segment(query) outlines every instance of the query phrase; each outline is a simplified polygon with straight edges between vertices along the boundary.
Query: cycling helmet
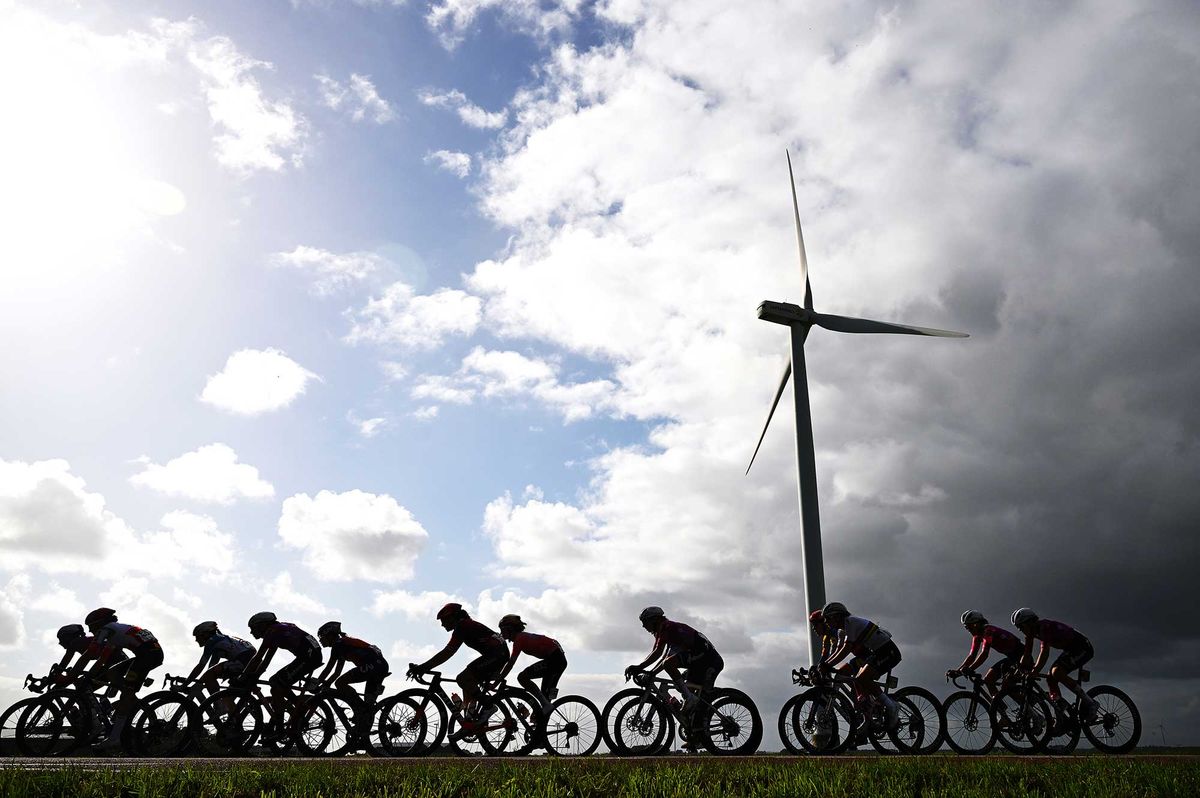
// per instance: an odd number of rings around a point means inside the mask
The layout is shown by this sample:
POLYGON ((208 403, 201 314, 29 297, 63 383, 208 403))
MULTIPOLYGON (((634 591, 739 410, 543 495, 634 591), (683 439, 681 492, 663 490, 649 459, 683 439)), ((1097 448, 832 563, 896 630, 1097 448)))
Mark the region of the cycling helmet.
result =
POLYGON ((1011 619, 1011 623, 1015 626, 1019 627, 1026 623, 1036 621, 1039 619, 1037 614, 1030 608, 1024 607, 1016 610, 1012 613, 1011 619))
POLYGON ((258 628, 264 627, 270 624, 277 622, 277 617, 274 612, 266 611, 256 613, 249 618, 248 622, 248 626, 252 631, 258 628))
POLYGON ((461 604, 454 602, 450 602, 443 606, 438 612, 436 616, 437 620, 442 621, 463 612, 463 608, 461 604))
POLYGON ((848 616, 850 613, 843 603, 834 601, 828 603, 822 608, 821 612, 824 617, 841 617, 848 616))
POLYGON ((321 626, 318 630, 318 637, 322 638, 334 636, 341 634, 342 631, 340 622, 336 621, 328 621, 321 626))
POLYGON ((644 623, 652 619, 657 619, 665 617, 665 614, 662 608, 657 606, 648 606, 642 610, 638 617, 640 622, 644 623))
POLYGON ((57 638, 59 643, 65 645, 67 641, 73 640, 85 636, 86 632, 83 626, 79 624, 70 624, 61 627, 57 633, 57 638))
POLYGON ((513 614, 508 614, 501 618, 498 625, 501 629, 510 628, 508 627, 515 628, 519 631, 526 629, 526 625, 522 620, 519 615, 513 614))
POLYGON ((216 621, 209 620, 200 623, 193 628, 193 636, 205 636, 215 634, 218 630, 218 625, 216 621))
POLYGON ((809 620, 810 624, 824 623, 824 617, 821 609, 813 610, 809 615, 809 620))
POLYGON ((987 620, 980 612, 973 610, 968 610, 962 614, 960 621, 963 626, 965 627, 976 624, 986 624, 987 620))
POLYGON ((110 608, 102 607, 89 612, 85 619, 85 624, 90 628, 95 628, 117 620, 116 611, 110 608))

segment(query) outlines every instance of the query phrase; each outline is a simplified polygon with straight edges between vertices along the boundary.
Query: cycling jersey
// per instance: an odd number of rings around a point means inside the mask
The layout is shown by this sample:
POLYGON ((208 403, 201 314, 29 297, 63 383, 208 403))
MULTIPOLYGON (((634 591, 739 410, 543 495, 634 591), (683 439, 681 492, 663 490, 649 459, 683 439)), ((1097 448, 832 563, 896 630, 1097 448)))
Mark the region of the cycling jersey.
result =
POLYGON ((322 658, 319 644, 313 636, 293 624, 286 622, 276 622, 267 629, 262 638, 264 648, 271 647, 284 649, 290 653, 298 659, 305 659, 316 658, 319 662, 322 658))
POLYGON ((655 647, 662 645, 667 646, 668 655, 679 653, 686 653, 690 655, 699 655, 715 650, 713 646, 706 636, 693 628, 685 624, 664 619, 661 624, 655 639, 655 647))
POLYGON ((256 649, 254 645, 245 640, 220 633, 216 633, 205 645, 202 656, 205 661, 218 661, 224 659, 232 660, 239 659, 248 659, 256 654, 256 649))
POLYGON ((521 632, 514 637, 511 658, 514 662, 521 653, 527 653, 539 659, 544 659, 551 656, 564 654, 562 647, 556 640, 547 636, 526 632, 521 632))
POLYGON ((121 649, 125 649, 135 652, 143 648, 159 648, 158 642, 153 634, 148 630, 135 626, 114 621, 104 625, 96 632, 94 640, 98 645, 121 649))
POLYGON ((998 653, 1007 657, 1019 655, 1023 652, 1023 643, 1017 636, 1002 628, 989 624, 984 627, 982 634, 973 636, 970 656, 975 655, 985 643, 998 653))
POLYGON ((384 656, 378 647, 356 638, 348 636, 343 636, 334 643, 331 648, 331 659, 341 659, 349 662, 359 667, 373 665, 384 660, 384 656))
POLYGON ((1063 623, 1047 619, 1040 619, 1037 623, 1037 628, 1033 635, 1050 647, 1065 650, 1072 650, 1079 649, 1089 642, 1087 638, 1072 627, 1063 623))
POLYGON ((846 617, 842 631, 853 650, 858 651, 864 650, 873 652, 885 645, 892 640, 890 633, 866 619, 851 615, 846 617))
POLYGON ((508 646, 500 635, 485 625, 471 618, 466 618, 458 623, 453 631, 451 641, 453 643, 464 644, 487 657, 508 657, 508 646))
MULTIPOLYGON (((94 636, 88 635, 70 640, 63 646, 67 651, 77 654, 86 659, 97 659, 104 649, 104 645, 97 642, 94 636)), ((115 663, 127 659, 127 655, 123 651, 116 649, 109 655, 108 662, 115 663)))

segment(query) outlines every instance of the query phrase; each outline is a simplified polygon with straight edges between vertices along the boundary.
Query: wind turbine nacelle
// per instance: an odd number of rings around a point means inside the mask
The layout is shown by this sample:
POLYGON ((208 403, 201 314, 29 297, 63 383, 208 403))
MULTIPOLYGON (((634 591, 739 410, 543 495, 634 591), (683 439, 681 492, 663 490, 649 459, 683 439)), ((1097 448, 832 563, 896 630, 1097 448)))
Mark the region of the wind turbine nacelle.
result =
POLYGON ((790 326, 798 324, 810 325, 814 323, 811 313, 798 305, 771 301, 764 301, 758 306, 757 313, 759 319, 775 323, 790 326))

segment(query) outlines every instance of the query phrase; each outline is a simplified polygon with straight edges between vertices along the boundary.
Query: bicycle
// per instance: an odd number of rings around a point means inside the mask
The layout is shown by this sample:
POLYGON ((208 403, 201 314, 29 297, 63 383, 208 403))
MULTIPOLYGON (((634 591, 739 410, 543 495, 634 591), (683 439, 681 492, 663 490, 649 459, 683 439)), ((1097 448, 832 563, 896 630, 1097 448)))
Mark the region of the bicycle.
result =
POLYGON ((443 684, 454 680, 444 678, 439 671, 417 672, 410 670, 406 677, 424 686, 403 691, 396 696, 411 701, 417 706, 415 722, 424 724, 424 731, 420 740, 411 746, 411 754, 422 755, 438 750, 445 740, 456 754, 461 756, 500 755, 523 755, 529 753, 539 742, 537 723, 533 720, 540 709, 539 705, 527 691, 500 682, 481 686, 475 719, 466 717, 466 705, 447 696, 443 684))
MULTIPOLYGON (((786 701, 779 714, 779 734, 784 745, 791 753, 838 754, 853 745, 868 742, 880 753, 917 753, 924 749, 925 722, 920 709, 907 697, 898 694, 891 696, 898 706, 898 718, 894 727, 888 729, 887 714, 882 701, 872 699, 864 708, 854 699, 853 676, 837 672, 826 675, 815 667, 811 669, 793 669, 792 674, 793 683, 810 688, 786 701)), ((897 681, 890 673, 880 687, 886 691, 896 687, 897 681)))
MULTIPOLYGON (((40 680, 27 675, 26 687, 41 694, 28 701, 13 723, 13 737, 18 751, 27 756, 66 756, 82 746, 98 743, 106 738, 112 727, 114 707, 109 698, 117 688, 111 682, 88 673, 80 673, 68 684, 60 686, 52 675, 40 680), (107 694, 96 693, 103 687, 107 694)), ((131 753, 129 729, 128 725, 120 736, 123 749, 131 753)), ((147 677, 142 686, 150 686, 154 681, 147 677)), ((137 712, 141 700, 131 711, 137 712)))
POLYGON ((163 678, 164 689, 140 698, 131 718, 126 734, 128 747, 137 755, 163 757, 181 756, 194 748, 195 738, 192 727, 200 709, 194 691, 188 691, 189 680, 185 677, 166 674, 163 678))
MULTIPOLYGON (((1048 708, 1048 733, 1034 753, 1049 749, 1056 753, 1070 753, 1077 745, 1081 732, 1096 749, 1106 753, 1126 753, 1134 748, 1140 739, 1141 729, 1140 713, 1131 698, 1121 690, 1110 685, 1098 685, 1085 692, 1098 704, 1097 710, 1091 719, 1083 719, 1082 698, 1077 695, 1072 703, 1061 698, 1052 703, 1039 682, 1048 679, 1045 674, 1023 674, 1021 688, 1035 697, 1048 708), (1062 743, 1053 742, 1060 737, 1064 739, 1062 743)), ((1090 681, 1090 671, 1079 668, 1077 679, 1081 684, 1090 681)), ((1002 733, 1000 742, 1006 741, 1002 733)))
POLYGON ((382 755, 386 751, 380 739, 380 731, 373 721, 382 706, 375 694, 361 695, 354 691, 338 690, 327 684, 319 684, 313 698, 306 702, 304 713, 298 724, 309 732, 296 740, 300 750, 310 756, 337 756, 352 750, 362 750, 372 756, 382 755))
POLYGON ((945 700, 943 707, 946 724, 946 742, 956 753, 966 755, 981 755, 989 753, 997 743, 997 729, 993 721, 990 697, 983 688, 984 680, 982 676, 972 671, 961 671, 955 676, 946 679, 959 689, 945 700), (958 678, 967 678, 971 683, 971 689, 967 690, 959 683, 958 678))
POLYGON ((303 750, 316 749, 326 734, 325 719, 319 712, 307 712, 314 698, 313 679, 305 678, 284 692, 284 713, 282 717, 274 718, 271 702, 261 688, 270 685, 269 681, 261 680, 227 687, 212 694, 202 702, 197 714, 195 737, 198 747, 208 753, 219 755, 244 754, 257 742, 272 755, 283 755, 295 745, 303 750))
POLYGON ((637 686, 620 691, 609 699, 602 714, 605 742, 613 753, 619 755, 655 755, 672 749, 677 729, 686 749, 694 750, 704 749, 715 755, 747 755, 756 751, 761 741, 762 723, 757 707, 745 692, 732 688, 715 688, 699 691, 699 685, 688 685, 694 696, 691 706, 686 706, 669 691, 676 686, 671 679, 640 672, 631 677, 637 686))

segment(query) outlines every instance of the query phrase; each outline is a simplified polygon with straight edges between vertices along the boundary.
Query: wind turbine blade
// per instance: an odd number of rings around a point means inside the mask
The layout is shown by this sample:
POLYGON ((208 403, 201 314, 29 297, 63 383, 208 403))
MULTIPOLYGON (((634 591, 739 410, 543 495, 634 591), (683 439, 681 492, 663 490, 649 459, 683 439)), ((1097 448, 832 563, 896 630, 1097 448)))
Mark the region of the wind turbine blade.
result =
POLYGON ((965 338, 970 336, 966 333, 907 325, 829 314, 814 314, 816 325, 832 331, 847 333, 886 333, 944 337, 965 338))
POLYGON ((798 209, 798 202, 789 150, 784 149, 787 158, 793 203, 796 230, 798 242, 801 272, 801 276, 804 282, 805 290, 805 308, 809 310, 813 309, 811 286, 808 277, 808 266, 801 225, 798 209))
POLYGON ((761 434, 749 464, 746 470, 747 475, 752 466, 763 441, 771 420, 792 372, 792 366, 789 359, 784 371, 761 434))

